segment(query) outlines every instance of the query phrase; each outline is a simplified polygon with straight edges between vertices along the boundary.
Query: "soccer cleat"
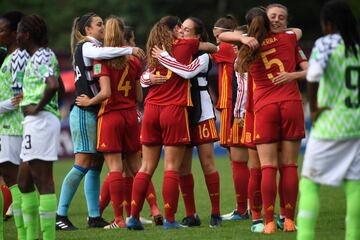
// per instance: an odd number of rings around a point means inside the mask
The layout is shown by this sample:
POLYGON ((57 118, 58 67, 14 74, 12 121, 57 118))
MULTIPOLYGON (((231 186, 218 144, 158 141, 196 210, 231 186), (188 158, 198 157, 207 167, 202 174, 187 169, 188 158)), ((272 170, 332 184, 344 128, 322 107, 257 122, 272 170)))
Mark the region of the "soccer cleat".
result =
POLYGON ((242 215, 236 210, 234 210, 234 211, 228 214, 222 215, 221 217, 223 221, 230 221, 230 220, 232 221, 245 220, 249 219, 249 215, 247 210, 246 213, 242 215))
POLYGON ((153 221, 156 226, 163 225, 163 216, 160 214, 152 217, 153 219, 153 221))
POLYGON ((277 220, 277 229, 281 230, 282 232, 284 228, 284 226, 285 218, 280 218, 280 216, 277 220))
POLYGON ((199 217, 195 212, 194 216, 187 216, 184 218, 182 220, 181 224, 189 227, 198 226, 202 225, 201 224, 201 222, 199 217))
POLYGON ((126 228, 126 224, 123 218, 124 217, 118 217, 120 218, 115 218, 115 220, 110 224, 104 227, 104 229, 111 229, 126 228))
POLYGON ((285 218, 284 224, 283 227, 283 231, 286 232, 295 232, 296 230, 296 226, 294 221, 288 218, 285 218))
POLYGON ((131 216, 130 217, 127 222, 127 224, 126 224, 128 229, 131 230, 144 230, 144 228, 139 219, 138 221, 135 217, 131 216))
POLYGON ((100 217, 88 217, 88 227, 91 228, 103 228, 108 225, 109 225, 109 223, 103 219, 103 218, 99 216, 100 217))
POLYGON ((188 226, 180 224, 176 221, 172 222, 169 222, 165 219, 163 223, 163 227, 165 230, 176 229, 187 228, 188 226))
POLYGON ((74 226, 68 218, 67 216, 61 216, 57 214, 56 215, 56 230, 60 230, 69 231, 78 230, 78 228, 74 226))
POLYGON ((264 228, 263 231, 264 234, 271 234, 275 233, 276 230, 274 221, 270 221, 272 222, 267 223, 264 228))
POLYGON ((221 226, 222 218, 218 215, 211 215, 209 226, 210 228, 214 228, 219 227, 221 226))
POLYGON ((258 233, 262 233, 264 231, 264 227, 265 227, 263 223, 263 220, 255 220, 257 221, 253 221, 250 229, 252 231, 250 232, 258 233))
POLYGON ((140 216, 140 221, 143 225, 152 224, 152 220, 150 220, 140 216))

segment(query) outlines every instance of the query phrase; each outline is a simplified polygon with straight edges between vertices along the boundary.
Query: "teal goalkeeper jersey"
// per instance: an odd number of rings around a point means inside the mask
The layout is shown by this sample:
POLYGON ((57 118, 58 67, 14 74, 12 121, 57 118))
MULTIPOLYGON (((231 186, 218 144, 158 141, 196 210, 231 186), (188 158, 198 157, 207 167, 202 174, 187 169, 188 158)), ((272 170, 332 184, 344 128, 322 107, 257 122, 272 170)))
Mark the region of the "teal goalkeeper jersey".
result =
POLYGON ((323 112, 315 122, 311 132, 312 137, 318 139, 324 139, 337 140, 360 137, 360 52, 358 47, 358 54, 356 58, 350 51, 345 57, 345 46, 340 34, 331 34, 317 40, 311 54, 309 65, 308 77, 315 72, 314 69, 319 68, 318 75, 320 77, 318 93, 318 107, 327 107, 331 109, 323 112))
MULTIPOLYGON (((6 57, 1 67, 0 72, 0 102, 11 99, 15 95, 21 92, 22 86, 25 67, 27 62, 29 58, 29 54, 24 50, 17 49, 6 57)), ((6 135, 21 136, 23 131, 22 127, 23 115, 20 110, 20 108, 16 108, 14 109, 0 114, 0 135, 6 135)))
MULTIPOLYGON (((55 55, 51 49, 47 48, 40 48, 32 55, 25 69, 25 73, 23 83, 23 90, 24 98, 20 105, 21 106, 25 106, 31 104, 38 104, 43 97, 46 86, 46 80, 49 76, 53 76, 57 79, 59 79, 60 72, 57 59, 55 55)), ((48 111, 60 118, 60 113, 58 107, 58 95, 56 92, 55 94, 48 104, 44 108, 44 110, 48 111)))

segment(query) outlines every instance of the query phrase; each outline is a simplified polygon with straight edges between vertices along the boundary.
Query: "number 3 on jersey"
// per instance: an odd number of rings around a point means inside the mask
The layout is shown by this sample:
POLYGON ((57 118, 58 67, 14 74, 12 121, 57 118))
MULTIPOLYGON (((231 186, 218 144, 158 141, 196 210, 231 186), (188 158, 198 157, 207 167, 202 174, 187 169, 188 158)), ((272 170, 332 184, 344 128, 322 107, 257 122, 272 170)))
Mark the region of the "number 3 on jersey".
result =
MULTIPOLYGON (((284 72, 285 70, 284 66, 280 59, 276 58, 270 59, 270 60, 266 57, 269 55, 276 52, 276 49, 274 48, 272 48, 266 51, 262 52, 261 53, 261 57, 265 66, 265 69, 268 70, 273 66, 271 65, 277 65, 279 68, 279 72, 284 72)), ((267 76, 271 81, 274 77, 272 73, 268 73, 267 76)))
POLYGON ((117 90, 120 92, 120 91, 124 91, 124 96, 128 98, 129 92, 132 88, 130 84, 130 81, 125 81, 126 76, 128 75, 129 68, 130 67, 126 66, 118 84, 117 90))

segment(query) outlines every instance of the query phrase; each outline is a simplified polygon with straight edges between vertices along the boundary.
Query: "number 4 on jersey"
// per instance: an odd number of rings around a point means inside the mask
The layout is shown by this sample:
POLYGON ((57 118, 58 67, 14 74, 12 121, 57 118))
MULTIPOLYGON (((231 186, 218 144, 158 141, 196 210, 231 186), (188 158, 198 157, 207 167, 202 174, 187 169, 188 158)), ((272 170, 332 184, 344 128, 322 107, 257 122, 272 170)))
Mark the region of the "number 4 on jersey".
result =
POLYGON ((127 65, 124 71, 118 84, 117 90, 120 92, 120 91, 124 91, 124 96, 128 98, 129 92, 132 88, 130 84, 130 81, 125 81, 126 76, 128 75, 129 68, 127 65))

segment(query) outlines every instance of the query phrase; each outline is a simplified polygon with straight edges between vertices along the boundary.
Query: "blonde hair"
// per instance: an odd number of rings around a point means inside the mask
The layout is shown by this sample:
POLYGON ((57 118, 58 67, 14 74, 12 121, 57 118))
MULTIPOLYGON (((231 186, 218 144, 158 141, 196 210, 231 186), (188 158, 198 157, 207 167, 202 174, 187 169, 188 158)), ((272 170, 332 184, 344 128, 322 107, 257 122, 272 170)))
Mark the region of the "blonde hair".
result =
POLYGON ((149 35, 147 43, 147 68, 152 69, 159 65, 159 63, 157 59, 152 57, 151 54, 152 49, 155 45, 159 47, 163 45, 165 46, 166 51, 171 52, 173 43, 173 36, 171 32, 174 29, 169 29, 169 28, 166 24, 162 23, 159 21, 154 25, 149 34, 149 35))
MULTIPOLYGON (((118 17, 114 16, 111 16, 106 20, 105 25, 104 46, 107 47, 118 47, 123 46, 125 45, 124 34, 125 23, 118 17)), ((128 56, 122 56, 107 60, 107 62, 111 68, 118 69, 118 70, 123 68, 126 64, 128 60, 128 56)))

